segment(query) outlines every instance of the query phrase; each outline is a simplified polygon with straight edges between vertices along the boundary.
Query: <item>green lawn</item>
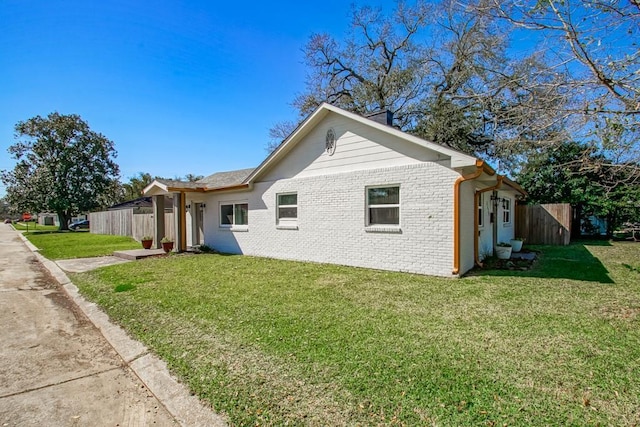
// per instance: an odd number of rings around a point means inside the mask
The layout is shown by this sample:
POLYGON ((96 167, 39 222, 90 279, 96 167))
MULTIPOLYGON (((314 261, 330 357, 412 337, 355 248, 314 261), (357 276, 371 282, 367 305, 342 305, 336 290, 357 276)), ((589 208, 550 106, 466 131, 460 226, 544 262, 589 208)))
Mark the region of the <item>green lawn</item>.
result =
POLYGON ((541 248, 545 254, 534 271, 486 272, 456 280, 337 266, 222 255, 187 255, 123 264, 72 276, 84 295, 100 304, 110 316, 164 359, 171 370, 234 425, 524 425, 632 425, 640 423, 640 243, 593 243, 541 248))
POLYGON ((56 231, 60 227, 53 225, 41 225, 34 222, 29 222, 27 223, 21 222, 13 224, 13 225, 16 230, 24 231, 28 230, 29 232, 34 231, 56 231))
POLYGON ((140 243, 129 237, 121 236, 92 234, 88 232, 77 232, 70 231, 66 232, 51 232, 47 233, 37 232, 29 232, 24 234, 34 245, 40 249, 40 253, 45 257, 53 260, 111 255, 114 251, 118 250, 137 249, 141 248, 140 243))

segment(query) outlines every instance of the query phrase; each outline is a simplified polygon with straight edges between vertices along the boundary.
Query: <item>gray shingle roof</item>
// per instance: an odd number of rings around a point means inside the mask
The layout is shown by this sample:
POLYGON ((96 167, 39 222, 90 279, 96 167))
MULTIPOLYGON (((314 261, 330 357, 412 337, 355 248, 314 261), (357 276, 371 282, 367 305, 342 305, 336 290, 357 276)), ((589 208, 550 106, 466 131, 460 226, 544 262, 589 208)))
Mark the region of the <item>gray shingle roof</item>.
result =
POLYGON ((201 187, 214 188, 228 187, 241 184, 254 170, 256 168, 250 168, 246 169, 215 173, 196 182, 197 186, 201 187))
POLYGON ((183 181, 177 180, 157 179, 157 181, 167 186, 167 187, 180 188, 194 188, 203 187, 203 185, 196 182, 183 181))
POLYGON ((215 173, 200 180, 191 182, 187 181, 163 179, 157 179, 158 182, 167 186, 167 187, 179 189, 213 189, 230 187, 242 184, 245 179, 254 171, 254 167, 246 169, 215 173))
POLYGON ((112 205, 113 206, 108 207, 108 210, 115 210, 133 208, 148 207, 152 207, 152 200, 151 196, 147 196, 131 200, 112 205))

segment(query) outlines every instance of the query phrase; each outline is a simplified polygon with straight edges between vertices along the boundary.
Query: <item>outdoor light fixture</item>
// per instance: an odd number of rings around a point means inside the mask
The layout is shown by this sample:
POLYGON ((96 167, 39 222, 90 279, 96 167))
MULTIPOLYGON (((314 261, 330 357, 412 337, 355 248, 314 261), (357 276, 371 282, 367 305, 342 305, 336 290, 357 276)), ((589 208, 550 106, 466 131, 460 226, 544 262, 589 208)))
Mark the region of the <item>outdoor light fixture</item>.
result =
POLYGON ((507 209, 507 206, 509 202, 509 199, 503 198, 497 196, 492 194, 490 198, 491 201, 496 203, 501 203, 503 208, 503 209, 507 209))

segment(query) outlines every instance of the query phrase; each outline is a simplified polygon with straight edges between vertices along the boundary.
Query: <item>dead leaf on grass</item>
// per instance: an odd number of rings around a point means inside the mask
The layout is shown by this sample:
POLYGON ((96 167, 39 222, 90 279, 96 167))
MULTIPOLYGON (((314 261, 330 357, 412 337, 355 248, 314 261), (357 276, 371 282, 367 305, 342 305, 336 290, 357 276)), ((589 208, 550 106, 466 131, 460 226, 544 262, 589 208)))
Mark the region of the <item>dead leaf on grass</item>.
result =
POLYGON ((607 307, 602 307, 600 310, 601 315, 607 319, 611 319, 631 321, 636 319, 640 313, 640 307, 627 307, 609 306, 607 307))

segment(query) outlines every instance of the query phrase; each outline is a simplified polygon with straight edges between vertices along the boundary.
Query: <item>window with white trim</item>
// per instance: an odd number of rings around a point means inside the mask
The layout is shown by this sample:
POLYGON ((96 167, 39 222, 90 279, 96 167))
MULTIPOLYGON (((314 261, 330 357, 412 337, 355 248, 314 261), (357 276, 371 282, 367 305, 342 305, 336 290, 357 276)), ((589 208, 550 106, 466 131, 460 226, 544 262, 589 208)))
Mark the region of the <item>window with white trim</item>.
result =
POLYGON ((506 224, 510 224, 511 222, 511 200, 509 199, 504 199, 503 202, 503 223, 506 224))
POLYGON ((277 217, 277 224, 286 226, 289 225, 294 226, 297 224, 298 214, 298 208, 297 193, 283 193, 281 194, 277 194, 277 207, 276 211, 277 217))
POLYGON ((397 186, 369 187, 366 190, 366 207, 367 217, 366 226, 398 226, 400 223, 400 187, 396 185, 397 186))
POLYGON ((484 226, 483 205, 484 198, 484 194, 483 193, 479 193, 477 198, 478 200, 478 204, 477 208, 478 212, 478 227, 481 228, 484 226))
POLYGON ((225 202, 220 202, 220 227, 226 227, 231 228, 235 226, 248 226, 248 203, 246 202, 239 203, 225 202))

